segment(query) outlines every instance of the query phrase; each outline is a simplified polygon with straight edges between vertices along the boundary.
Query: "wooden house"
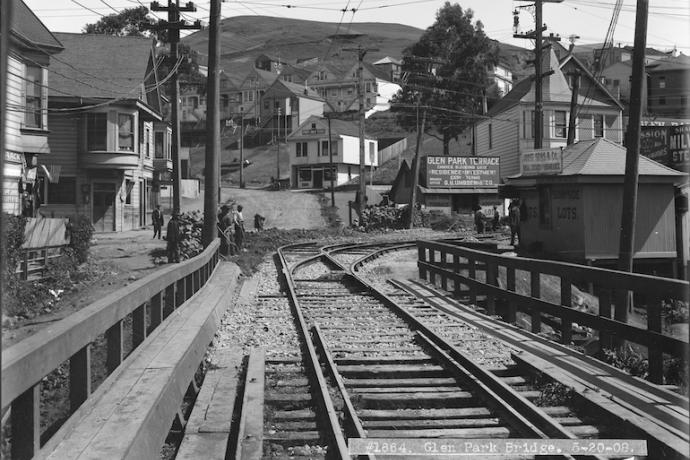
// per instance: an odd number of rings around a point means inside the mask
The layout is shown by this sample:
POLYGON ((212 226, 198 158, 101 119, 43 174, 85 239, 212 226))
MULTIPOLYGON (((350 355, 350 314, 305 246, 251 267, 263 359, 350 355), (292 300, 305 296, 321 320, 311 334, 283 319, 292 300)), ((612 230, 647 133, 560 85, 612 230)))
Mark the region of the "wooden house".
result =
POLYGON ((29 217, 35 216, 41 199, 40 183, 37 179, 39 170, 47 171, 46 165, 51 163, 52 154, 48 140, 48 131, 53 129, 48 120, 48 99, 49 67, 55 61, 50 57, 62 51, 63 45, 45 26, 21 0, 11 0, 13 4, 13 16, 10 31, 9 44, 8 67, 1 77, 6 79, 5 135, 3 180, 2 185, 2 208, 4 212, 16 215, 23 214, 29 217))
MULTIPOLYGON (((332 176, 335 186, 341 185, 359 176, 360 153, 359 148, 359 127, 357 123, 335 119, 330 120, 330 136, 332 148, 333 169, 330 165, 329 144, 329 120, 320 117, 311 116, 287 137, 290 169, 290 181, 293 188, 309 189, 314 188, 319 189, 329 187, 332 176)), ((378 166, 378 143, 376 139, 365 138, 365 166, 369 169, 378 166)))
POLYGON ((324 112, 324 100, 314 91, 309 88, 278 79, 263 93, 260 115, 265 127, 269 127, 282 138, 293 131, 311 116, 322 117, 324 112))
POLYGON ((46 180, 44 203, 39 211, 42 215, 53 217, 81 214, 89 216, 97 232, 122 231, 150 224, 150 213, 157 200, 154 179, 168 174, 169 130, 162 117, 162 91, 155 66, 153 41, 147 38, 65 33, 55 33, 65 47, 60 60, 55 63, 55 74, 49 89, 49 99, 51 131, 48 140, 52 153, 52 163, 61 169, 59 180, 54 182, 46 180), (154 170, 154 157, 161 170, 154 170))
MULTIPOLYGON (((621 146, 602 137, 573 144, 562 150, 561 167, 552 170, 549 174, 525 172, 506 178, 506 187, 512 189, 510 195, 520 196, 522 215, 520 247, 539 251, 565 260, 600 265, 614 265, 618 257, 626 150, 621 146)), ((674 265, 677 256, 676 243, 674 197, 674 185, 687 180, 685 174, 659 164, 645 157, 639 156, 639 182, 634 257, 637 264, 674 265)))

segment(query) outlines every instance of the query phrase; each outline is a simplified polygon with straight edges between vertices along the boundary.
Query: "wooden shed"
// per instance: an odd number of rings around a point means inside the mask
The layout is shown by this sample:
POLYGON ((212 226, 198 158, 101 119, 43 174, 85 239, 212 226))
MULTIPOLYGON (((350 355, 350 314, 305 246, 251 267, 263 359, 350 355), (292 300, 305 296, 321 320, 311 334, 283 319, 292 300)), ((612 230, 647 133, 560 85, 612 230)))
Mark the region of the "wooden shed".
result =
MULTIPOLYGON (((575 262, 602 265, 616 264, 618 257, 626 150, 623 146, 602 138, 575 143, 562 150, 562 168, 549 174, 530 175, 524 171, 505 180, 510 195, 518 195, 521 201, 522 218, 520 247, 552 255, 558 258, 575 262)), ((637 215, 635 233, 635 264, 671 267, 677 258, 675 224, 674 185, 684 181, 686 175, 640 155, 637 215)))

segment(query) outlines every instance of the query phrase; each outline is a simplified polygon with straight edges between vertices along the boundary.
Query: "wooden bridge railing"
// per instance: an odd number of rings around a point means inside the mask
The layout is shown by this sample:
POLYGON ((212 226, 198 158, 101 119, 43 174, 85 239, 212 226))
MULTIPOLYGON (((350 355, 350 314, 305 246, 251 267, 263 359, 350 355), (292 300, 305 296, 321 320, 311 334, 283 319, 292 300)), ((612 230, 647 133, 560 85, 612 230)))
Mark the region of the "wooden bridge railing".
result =
POLYGON ((435 283, 438 275, 442 288, 448 290, 448 280, 453 280, 453 289, 456 296, 468 295, 471 303, 476 303, 478 295, 485 296, 485 308, 488 315, 495 315, 497 303, 504 305, 503 318, 508 322, 515 322, 517 310, 530 314, 532 332, 541 332, 542 313, 560 319, 561 341, 567 344, 571 342, 573 322, 597 330, 602 347, 610 347, 614 337, 648 347, 649 380, 662 384, 663 376, 663 353, 687 360, 688 340, 662 334, 663 301, 687 300, 689 283, 684 281, 584 266, 573 264, 507 256, 440 242, 417 241, 419 277, 435 283), (634 295, 636 306, 646 308, 647 329, 612 319, 612 307, 617 301, 620 306, 630 293, 634 295), (599 300, 599 315, 572 308, 572 285, 577 284, 588 287, 599 300), (541 276, 552 276, 560 279, 560 303, 556 304, 542 299, 541 276), (530 285, 528 294, 516 292, 516 270, 529 273, 530 285), (505 273, 505 287, 499 285, 499 273, 505 273))
POLYGON ((32 458, 39 450, 41 445, 40 412, 41 380, 69 359, 69 398, 71 415, 92 394, 92 345, 99 335, 106 335, 106 370, 109 375, 119 366, 125 357, 125 338, 131 335, 132 350, 145 341, 148 334, 205 284, 212 274, 219 260, 219 242, 217 239, 199 255, 189 260, 167 267, 110 294, 86 307, 10 347, 2 352, 1 403, 3 413, 11 407, 10 419, 12 439, 12 459, 32 458), (126 330, 126 318, 131 314, 131 331, 126 330))

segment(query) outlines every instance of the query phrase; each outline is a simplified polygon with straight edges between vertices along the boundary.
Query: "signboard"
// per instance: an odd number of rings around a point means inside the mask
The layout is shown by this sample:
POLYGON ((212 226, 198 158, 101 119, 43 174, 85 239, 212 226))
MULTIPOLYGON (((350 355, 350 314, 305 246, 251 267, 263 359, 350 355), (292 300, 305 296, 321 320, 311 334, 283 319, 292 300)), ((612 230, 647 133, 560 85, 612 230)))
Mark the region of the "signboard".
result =
POLYGON ((532 151, 522 152, 521 157, 521 175, 526 176, 551 175, 559 174, 562 170, 562 149, 560 148, 538 150, 532 151))
POLYGON ((682 171, 688 171, 688 163, 690 160, 690 125, 686 124, 682 125, 652 126, 641 126, 640 149, 640 153, 645 156, 666 166, 682 171))
POLYGON ((675 169, 686 171, 688 170, 688 161, 690 161, 690 125, 681 125, 679 126, 673 126, 669 127, 669 134, 668 165, 675 169))
POLYGON ((325 134, 326 130, 324 129, 303 129, 302 131, 302 135, 308 135, 321 134, 325 134))
POLYGON ((663 163, 667 159, 668 136, 668 127, 664 126, 641 126, 640 145, 640 153, 645 156, 656 161, 663 163))
POLYGON ((499 157, 473 157, 451 156, 426 156, 427 178, 427 188, 462 188, 495 187, 500 183, 500 167, 499 157))

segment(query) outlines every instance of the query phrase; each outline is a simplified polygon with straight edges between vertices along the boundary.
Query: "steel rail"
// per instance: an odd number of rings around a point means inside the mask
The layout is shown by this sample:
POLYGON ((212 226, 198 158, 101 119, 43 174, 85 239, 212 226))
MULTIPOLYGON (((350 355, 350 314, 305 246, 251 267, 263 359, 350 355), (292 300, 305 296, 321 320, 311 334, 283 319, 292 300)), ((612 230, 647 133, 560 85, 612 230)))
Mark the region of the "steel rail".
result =
POLYGON ((310 338, 308 329, 304 317, 297 301, 297 296, 291 274, 291 270, 289 269, 283 253, 284 246, 277 250, 279 260, 281 264, 281 271, 284 277, 288 291, 288 299, 299 326, 298 328, 303 339, 308 352, 307 361, 317 382, 318 391, 316 392, 319 399, 319 402, 327 416, 330 433, 334 442, 334 446, 337 451, 337 455, 342 459, 350 459, 349 451, 340 426, 334 406, 327 389, 326 380, 320 367, 315 348, 310 338))

